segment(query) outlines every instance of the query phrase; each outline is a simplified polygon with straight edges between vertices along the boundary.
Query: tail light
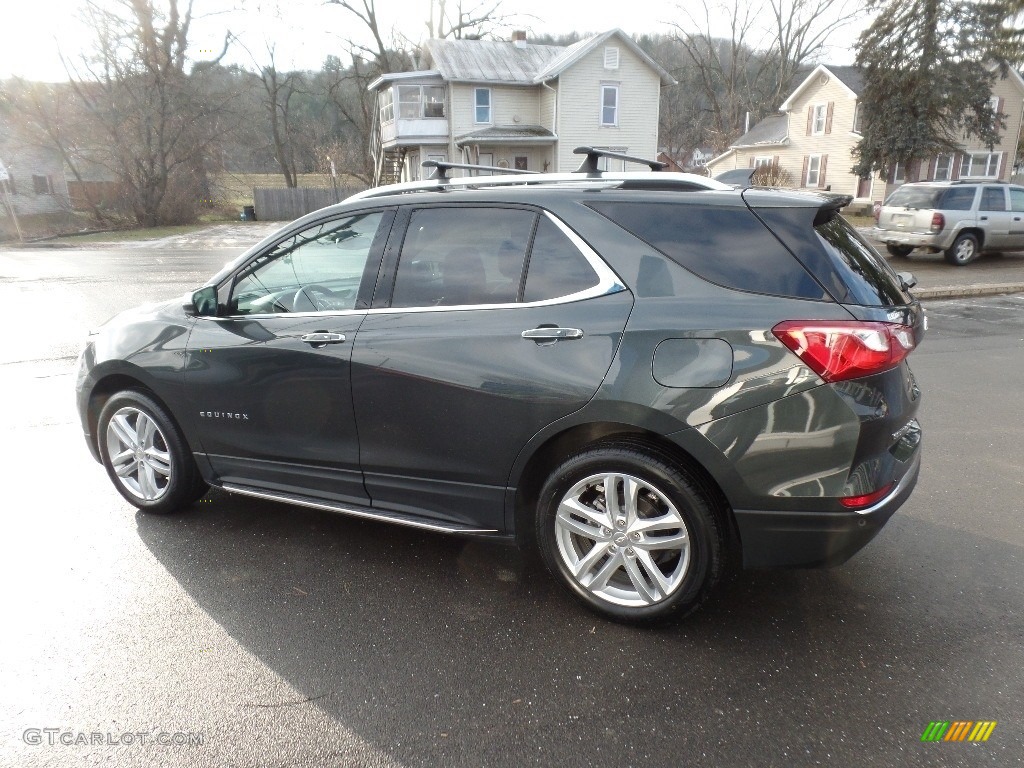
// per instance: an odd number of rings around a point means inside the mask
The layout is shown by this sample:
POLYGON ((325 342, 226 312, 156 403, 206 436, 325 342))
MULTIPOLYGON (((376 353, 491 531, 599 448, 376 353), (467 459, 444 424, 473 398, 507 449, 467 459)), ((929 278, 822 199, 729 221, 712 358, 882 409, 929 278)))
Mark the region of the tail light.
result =
POLYGON ((945 223, 944 215, 938 212, 934 212, 932 217, 931 224, 931 232, 936 233, 940 232, 944 229, 945 223))
POLYGON ((811 369, 828 383, 863 377, 890 369, 899 364, 915 347, 914 333, 910 326, 895 323, 848 321, 785 321, 772 328, 773 334, 811 369))
POLYGON ((890 482, 883 487, 871 493, 857 496, 844 497, 839 499, 841 505, 847 508, 854 509, 859 509, 868 507, 879 501, 892 490, 894 483, 890 482))

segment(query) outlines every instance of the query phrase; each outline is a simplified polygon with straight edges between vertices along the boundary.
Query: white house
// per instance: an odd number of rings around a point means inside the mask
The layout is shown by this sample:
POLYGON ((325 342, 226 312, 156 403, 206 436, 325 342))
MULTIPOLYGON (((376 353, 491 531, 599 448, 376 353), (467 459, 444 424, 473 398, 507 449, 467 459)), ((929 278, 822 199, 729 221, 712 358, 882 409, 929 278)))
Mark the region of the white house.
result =
POLYGON ((529 44, 524 32, 515 32, 511 41, 430 39, 425 45, 418 70, 384 75, 368 86, 376 95, 377 109, 370 150, 375 162, 375 184, 421 178, 423 160, 433 159, 535 171, 558 172, 574 171, 582 159, 571 151, 584 144, 653 159, 657 154, 660 89, 676 81, 629 36, 617 28, 566 47, 529 44))

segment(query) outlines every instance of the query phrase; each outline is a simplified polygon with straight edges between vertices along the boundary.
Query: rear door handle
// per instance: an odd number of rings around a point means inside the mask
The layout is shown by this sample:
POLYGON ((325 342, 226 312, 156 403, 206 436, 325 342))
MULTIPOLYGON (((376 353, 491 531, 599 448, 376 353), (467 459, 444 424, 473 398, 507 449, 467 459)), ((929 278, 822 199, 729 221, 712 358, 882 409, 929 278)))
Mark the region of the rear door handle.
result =
POLYGON ((339 333, 320 331, 306 334, 300 337, 301 341, 315 347, 323 346, 328 344, 341 343, 346 341, 346 335, 339 333))
POLYGON ((989 217, 985 216, 981 216, 978 218, 982 221, 987 221, 989 217))
POLYGON ((523 331, 521 335, 524 339, 532 340, 537 342, 566 340, 582 338, 584 334, 583 330, 574 328, 552 327, 540 327, 523 331))

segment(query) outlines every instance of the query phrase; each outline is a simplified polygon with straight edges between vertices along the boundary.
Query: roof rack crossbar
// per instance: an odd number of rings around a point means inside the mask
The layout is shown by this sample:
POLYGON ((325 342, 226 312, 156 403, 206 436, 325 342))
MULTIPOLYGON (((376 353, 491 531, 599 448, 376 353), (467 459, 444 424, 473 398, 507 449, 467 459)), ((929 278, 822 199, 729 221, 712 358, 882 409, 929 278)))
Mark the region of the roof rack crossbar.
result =
POLYGON ((537 174, 540 172, 520 169, 505 168, 494 166, 452 163, 445 161, 427 160, 422 163, 422 167, 435 169, 434 173, 430 176, 430 180, 443 181, 450 180, 446 172, 451 169, 475 170, 480 171, 497 172, 503 175, 510 174, 537 174))
POLYGON ((575 173, 601 174, 598 164, 599 158, 608 158, 646 165, 653 171, 660 171, 668 167, 667 163, 661 161, 645 159, 616 152, 585 146, 574 148, 573 153, 587 155, 575 173))

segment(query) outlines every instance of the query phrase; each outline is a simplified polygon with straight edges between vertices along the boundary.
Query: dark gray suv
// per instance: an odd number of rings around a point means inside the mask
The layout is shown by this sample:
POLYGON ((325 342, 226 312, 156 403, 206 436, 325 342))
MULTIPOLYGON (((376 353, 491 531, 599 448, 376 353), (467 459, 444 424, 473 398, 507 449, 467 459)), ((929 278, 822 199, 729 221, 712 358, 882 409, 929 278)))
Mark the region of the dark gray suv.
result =
POLYGON ((91 336, 81 358, 76 394, 87 443, 122 495, 140 509, 162 513, 188 507, 212 485, 229 492, 458 535, 496 537, 537 549, 555 577, 588 606, 618 619, 641 621, 684 615, 702 603, 726 566, 827 566, 842 563, 867 543, 910 494, 918 475, 921 433, 916 417, 921 395, 906 360, 923 335, 923 312, 902 278, 838 215, 847 198, 731 187, 678 173, 579 174, 437 179, 376 189, 299 219, 245 253, 190 297, 122 313, 91 336))

